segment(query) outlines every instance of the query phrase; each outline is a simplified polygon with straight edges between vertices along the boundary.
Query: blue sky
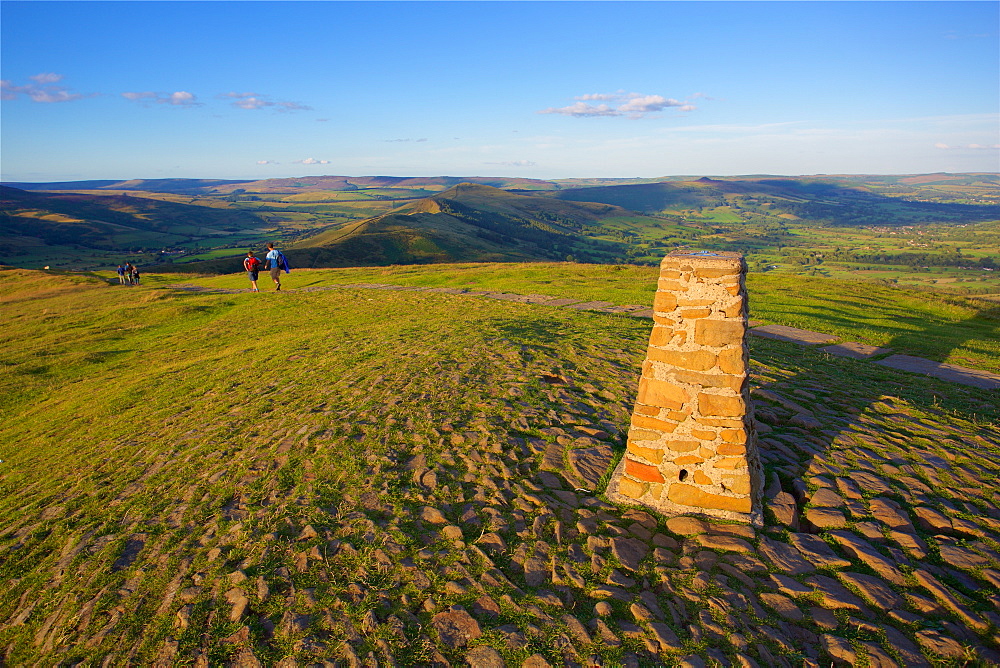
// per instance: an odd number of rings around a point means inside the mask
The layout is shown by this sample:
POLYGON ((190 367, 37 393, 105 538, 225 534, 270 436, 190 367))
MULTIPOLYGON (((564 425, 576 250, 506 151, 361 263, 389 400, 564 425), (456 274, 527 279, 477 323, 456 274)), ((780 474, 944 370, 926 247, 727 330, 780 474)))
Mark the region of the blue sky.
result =
POLYGON ((1000 4, 993 2, 260 2, 3 1, 0 5, 2 104, 0 178, 7 181, 149 178, 260 178, 314 175, 495 175, 545 178, 692 175, 955 172, 1000 170, 1000 4))

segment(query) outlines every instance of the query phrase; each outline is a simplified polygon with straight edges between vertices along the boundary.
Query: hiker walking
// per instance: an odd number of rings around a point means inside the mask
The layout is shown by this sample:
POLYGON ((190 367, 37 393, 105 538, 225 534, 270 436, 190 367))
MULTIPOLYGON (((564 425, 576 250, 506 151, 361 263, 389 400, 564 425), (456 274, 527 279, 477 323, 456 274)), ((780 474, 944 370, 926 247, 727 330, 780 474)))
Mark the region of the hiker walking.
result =
POLYGON ((132 265, 131 272, 131 280, 133 285, 140 285, 140 273, 139 269, 136 265, 132 265))
POLYGON ((119 264, 117 268, 117 273, 119 278, 120 284, 124 285, 126 281, 125 276, 125 265, 119 264))
POLYGON ((255 257, 253 251, 248 251, 247 256, 243 262, 244 266, 251 284, 251 292, 259 292, 257 284, 259 270, 261 265, 261 261, 255 257))
POLYGON ((133 285, 133 274, 134 266, 129 262, 127 262, 124 267, 124 283, 127 285, 133 285))
POLYGON ((281 287, 280 276, 282 269, 288 274, 290 270, 287 260, 281 252, 274 247, 274 243, 267 243, 268 252, 265 257, 266 262, 266 266, 270 271, 270 275, 275 284, 275 290, 280 291, 281 287))

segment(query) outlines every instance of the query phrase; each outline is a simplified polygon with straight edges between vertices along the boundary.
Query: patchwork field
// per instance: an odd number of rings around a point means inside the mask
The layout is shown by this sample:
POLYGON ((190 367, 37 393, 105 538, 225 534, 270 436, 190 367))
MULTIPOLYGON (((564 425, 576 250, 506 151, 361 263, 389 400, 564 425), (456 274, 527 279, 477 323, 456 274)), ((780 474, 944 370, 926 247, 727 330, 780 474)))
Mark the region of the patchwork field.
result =
MULTIPOLYGON (((768 483, 767 528, 659 516, 606 503, 602 488, 620 454, 651 323, 637 318, 428 291, 330 288, 334 283, 452 284, 508 292, 589 295, 622 304, 643 303, 656 276, 647 269, 552 265, 479 266, 292 272, 282 292, 218 294, 177 290, 179 280, 206 288, 246 287, 243 275, 212 278, 149 275, 139 287, 110 286, 104 277, 9 270, 0 272, 0 307, 7 378, 0 395, 0 645, 5 665, 545 665, 950 666, 1000 664, 1000 507, 1000 408, 993 394, 765 339, 751 339, 752 377, 768 483)), ((890 339, 943 351, 985 337, 992 314, 972 300, 947 305, 927 296, 888 288, 871 303, 844 294, 840 308, 878 323, 885 306, 916 313, 910 340, 891 332, 890 339), (976 332, 954 336, 951 320, 976 332)), ((782 283, 750 285, 761 314, 819 325, 838 322, 821 308, 788 301, 782 283)), ((824 289, 805 281, 798 294, 822 294, 824 289)), ((983 365, 996 364, 994 352, 982 349, 983 365)))

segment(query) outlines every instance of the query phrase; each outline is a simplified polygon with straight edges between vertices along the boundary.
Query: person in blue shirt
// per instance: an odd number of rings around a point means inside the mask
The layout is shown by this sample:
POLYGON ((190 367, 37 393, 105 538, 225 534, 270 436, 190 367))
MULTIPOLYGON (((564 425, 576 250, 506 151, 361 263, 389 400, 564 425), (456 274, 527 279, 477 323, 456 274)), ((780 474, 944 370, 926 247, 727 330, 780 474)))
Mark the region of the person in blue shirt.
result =
POLYGON ((275 290, 280 291, 281 287, 280 277, 281 271, 284 267, 285 261, 283 254, 275 248, 273 243, 267 243, 268 252, 265 257, 266 268, 270 269, 270 275, 275 284, 275 290))

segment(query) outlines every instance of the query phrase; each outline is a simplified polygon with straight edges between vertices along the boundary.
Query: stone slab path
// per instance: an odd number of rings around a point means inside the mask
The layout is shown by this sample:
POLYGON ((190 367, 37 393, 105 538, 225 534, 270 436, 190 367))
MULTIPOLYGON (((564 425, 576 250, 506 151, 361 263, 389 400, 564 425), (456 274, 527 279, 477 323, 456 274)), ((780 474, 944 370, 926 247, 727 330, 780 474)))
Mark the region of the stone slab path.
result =
POLYGON ((883 348, 855 342, 845 342, 823 347, 821 350, 829 354, 856 359, 870 359, 876 356, 887 355, 893 352, 887 348, 883 348))
POLYGON ((754 335, 777 340, 808 345, 828 344, 839 340, 839 337, 782 325, 763 325, 750 329, 754 335))
MULTIPOLYGON (((947 381, 988 390, 1000 390, 1000 374, 967 368, 956 365, 936 362, 912 356, 899 354, 891 355, 892 350, 855 342, 842 342, 837 336, 781 325, 755 325, 752 320, 750 334, 757 336, 801 345, 816 346, 827 344, 821 350, 834 355, 863 360, 890 355, 873 361, 877 364, 899 370, 933 377, 947 381)), ((451 288, 431 288, 373 283, 358 283, 290 289, 286 292, 307 292, 342 289, 365 289, 423 291, 466 296, 477 296, 499 300, 609 313, 625 314, 643 318, 653 318, 653 310, 643 305, 618 305, 604 301, 591 301, 534 294, 530 295, 451 288)), ((221 294, 240 294, 248 291, 205 287, 190 285, 175 285, 170 289, 221 294)))
MULTIPOLYGON (((1 479, 9 509, 0 528, 0 557, 9 604, 0 609, 0 665, 309 666, 703 667, 810 668, 845 666, 1000 666, 1000 429, 876 391, 861 399, 839 388, 844 366, 814 355, 805 374, 793 355, 772 352, 754 373, 760 451, 767 470, 765 529, 688 517, 665 518, 602 500, 602 479, 620 454, 632 404, 640 336, 624 351, 594 340, 531 346, 487 336, 476 338, 463 359, 444 359, 416 348, 423 332, 399 340, 409 353, 376 370, 366 366, 326 378, 320 360, 363 342, 344 342, 334 330, 301 339, 316 348, 289 356, 279 393, 225 384, 226 399, 201 398, 165 421, 150 420, 118 442, 74 442, 64 453, 92 448, 58 497, 46 486, 1 479), (241 412, 247 400, 275 408, 264 423, 241 412), (101 520, 98 503, 113 509, 101 520)), ((387 286, 390 309, 417 319, 432 300, 387 286)), ((354 302, 354 294, 318 293, 316 304, 342 308, 354 302)), ((489 315, 519 311, 498 301, 489 315)))
POLYGON ((1000 375, 950 364, 934 362, 929 360, 908 355, 896 354, 874 362, 877 364, 892 368, 935 377, 957 383, 977 387, 983 389, 1000 389, 1000 375))

